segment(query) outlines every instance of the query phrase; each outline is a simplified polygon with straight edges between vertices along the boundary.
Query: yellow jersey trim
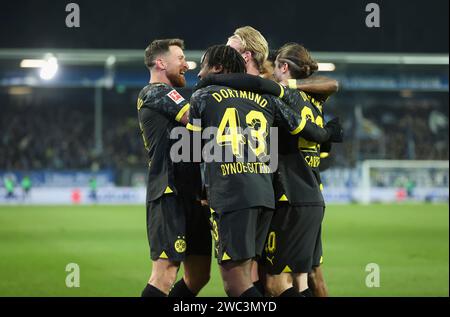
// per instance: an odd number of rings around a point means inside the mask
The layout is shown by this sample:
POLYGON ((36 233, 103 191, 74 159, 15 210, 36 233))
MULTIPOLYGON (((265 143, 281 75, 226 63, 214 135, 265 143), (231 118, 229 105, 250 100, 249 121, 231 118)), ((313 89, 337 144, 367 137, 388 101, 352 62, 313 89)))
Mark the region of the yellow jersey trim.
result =
POLYGON ((138 98, 137 104, 137 108, 139 111, 142 106, 143 106, 144 102, 142 99, 138 98))
POLYGON ((184 115, 189 109, 190 105, 188 102, 186 105, 182 107, 182 108, 178 113, 176 116, 175 120, 179 122, 180 122, 180 121, 184 115))
POLYGON ((299 133, 303 130, 306 125, 306 120, 304 119, 302 119, 299 126, 293 131, 289 133, 292 135, 295 135, 299 133))
POLYGON ((201 127, 195 126, 189 123, 186 126, 187 129, 194 132, 199 132, 203 129, 201 127))
POLYGON ((283 98, 283 97, 285 93, 284 88, 280 83, 279 85, 281 89, 281 92, 279 96, 279 98, 283 98))

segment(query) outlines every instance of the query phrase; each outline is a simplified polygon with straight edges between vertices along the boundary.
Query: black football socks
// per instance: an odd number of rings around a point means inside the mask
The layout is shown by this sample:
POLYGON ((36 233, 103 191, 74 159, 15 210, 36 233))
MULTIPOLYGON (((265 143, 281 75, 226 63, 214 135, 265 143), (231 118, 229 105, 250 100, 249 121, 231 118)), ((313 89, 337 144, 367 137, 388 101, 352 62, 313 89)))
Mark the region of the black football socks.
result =
POLYGON ((141 297, 167 297, 167 295, 163 292, 157 288, 149 284, 147 284, 141 294, 141 297))
POLYGON ((175 283, 168 296, 171 297, 176 297, 191 298, 196 296, 187 286, 185 283, 184 279, 182 277, 182 279, 175 283))
POLYGON ((278 296, 280 297, 304 297, 298 291, 295 287, 291 287, 283 292, 283 293, 278 296))
POLYGON ((252 287, 248 289, 239 296, 240 297, 263 297, 263 296, 254 285, 253 287, 252 287))

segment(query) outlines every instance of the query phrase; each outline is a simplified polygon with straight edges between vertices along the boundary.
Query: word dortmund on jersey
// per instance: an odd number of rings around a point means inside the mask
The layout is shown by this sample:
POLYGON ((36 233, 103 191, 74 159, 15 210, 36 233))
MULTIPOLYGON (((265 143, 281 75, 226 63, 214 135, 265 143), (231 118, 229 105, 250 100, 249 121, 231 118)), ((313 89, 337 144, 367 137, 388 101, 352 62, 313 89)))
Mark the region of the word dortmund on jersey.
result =
MULTIPOLYGON (((275 190, 277 201, 288 201, 292 205, 316 205, 323 206, 324 202, 321 190, 321 185, 319 169, 320 161, 320 144, 324 142, 306 130, 302 131, 298 137, 292 137, 288 131, 280 129, 278 137, 279 141, 279 169, 275 176, 275 190)), ((282 86, 270 80, 263 79, 259 77, 246 74, 222 74, 218 75, 210 75, 198 82, 197 87, 203 87, 211 84, 230 86, 236 89, 251 89, 259 93, 279 96, 292 110, 313 126, 318 127, 323 127, 322 106, 326 99, 318 95, 310 95, 296 89, 286 89, 282 86)))
MULTIPOLYGON (((272 183, 272 170, 263 162, 261 158, 274 153, 267 153, 270 146, 270 127, 276 125, 283 125, 293 136, 304 130, 310 131, 315 128, 291 109, 283 104, 278 98, 268 95, 260 95, 256 93, 240 90, 235 90, 222 86, 210 86, 196 91, 191 99, 190 116, 190 129, 195 130, 210 127, 217 127, 216 133, 210 136, 209 142, 214 142, 223 147, 222 153, 224 157, 229 157, 227 152, 231 152, 234 158, 233 162, 215 161, 206 163, 206 176, 209 181, 208 194, 209 202, 212 209, 217 212, 225 212, 259 206, 263 207, 274 208, 275 200, 272 183), (257 162, 249 162, 249 154, 253 154, 257 162), (201 123, 201 127, 195 126, 198 119, 201 123), (242 134, 244 130, 248 132, 246 135, 242 134)), ((326 130, 314 131, 319 134, 322 139, 327 139, 329 136, 326 130)))
MULTIPOLYGON (((324 201, 322 193, 322 187, 319 168, 320 162, 320 144, 302 137, 293 137, 286 131, 280 130, 279 137, 279 173, 277 173, 275 180, 275 186, 276 196, 279 201, 287 201, 292 205, 311 205, 324 206, 324 201)), ((316 124, 318 126, 323 127, 322 105, 326 101, 323 97, 306 93, 295 89, 287 89, 283 98, 290 108, 300 114, 301 118, 316 124)))
POLYGON ((170 157, 170 147, 178 140, 170 139, 171 130, 175 127, 182 126, 179 122, 183 116, 189 109, 189 103, 174 89, 168 85, 161 83, 156 83, 144 87, 139 94, 137 105, 139 122, 140 127, 144 142, 145 147, 148 153, 149 161, 147 195, 147 201, 152 201, 157 199, 166 193, 176 193, 180 190, 187 194, 200 195, 197 191, 201 189, 201 181, 200 172, 198 164, 191 163, 187 162, 173 163, 170 157))

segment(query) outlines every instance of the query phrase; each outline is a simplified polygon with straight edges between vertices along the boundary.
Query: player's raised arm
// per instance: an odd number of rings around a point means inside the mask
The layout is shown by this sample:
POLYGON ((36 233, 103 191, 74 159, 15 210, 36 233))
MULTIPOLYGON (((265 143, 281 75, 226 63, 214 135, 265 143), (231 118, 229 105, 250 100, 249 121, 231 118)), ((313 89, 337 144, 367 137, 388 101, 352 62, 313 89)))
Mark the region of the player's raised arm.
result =
POLYGON ((292 89, 296 89, 301 90, 308 93, 328 97, 337 92, 339 88, 339 84, 337 80, 323 76, 312 76, 305 79, 291 79, 282 81, 282 84, 292 89))
POLYGON ((338 142, 342 142, 343 134, 342 128, 337 118, 329 121, 324 128, 321 127, 304 118, 302 118, 288 106, 280 100, 276 98, 271 98, 275 108, 275 114, 276 122, 285 126, 289 130, 292 135, 300 136, 308 140, 318 143, 323 143, 327 141, 338 142))

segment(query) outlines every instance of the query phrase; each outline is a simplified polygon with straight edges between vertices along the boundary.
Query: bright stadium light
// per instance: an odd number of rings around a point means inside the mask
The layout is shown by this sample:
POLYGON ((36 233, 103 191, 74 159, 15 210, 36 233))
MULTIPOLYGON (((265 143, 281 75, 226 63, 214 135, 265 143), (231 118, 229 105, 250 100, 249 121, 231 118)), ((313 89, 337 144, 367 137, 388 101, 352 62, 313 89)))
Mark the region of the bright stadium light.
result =
POLYGON ((58 68, 58 63, 57 59, 53 56, 49 56, 46 60, 44 65, 41 68, 40 75, 41 79, 46 80, 50 80, 56 75, 58 68))
POLYGON ((321 71, 335 71, 336 67, 335 68, 335 64, 331 63, 318 63, 318 70, 321 71))
POLYGON ((115 66, 115 64, 117 60, 115 56, 114 55, 110 55, 106 60, 106 66, 108 67, 112 67, 114 64, 115 66))
POLYGON ((197 68, 197 63, 193 61, 187 61, 187 62, 189 69, 189 70, 193 70, 197 68))
POLYGON ((45 60, 41 59, 25 59, 21 61, 20 66, 22 68, 40 68, 44 66, 46 62, 45 60))

